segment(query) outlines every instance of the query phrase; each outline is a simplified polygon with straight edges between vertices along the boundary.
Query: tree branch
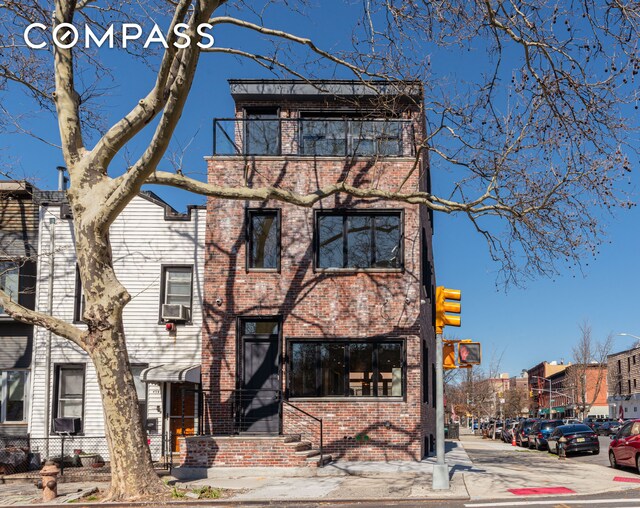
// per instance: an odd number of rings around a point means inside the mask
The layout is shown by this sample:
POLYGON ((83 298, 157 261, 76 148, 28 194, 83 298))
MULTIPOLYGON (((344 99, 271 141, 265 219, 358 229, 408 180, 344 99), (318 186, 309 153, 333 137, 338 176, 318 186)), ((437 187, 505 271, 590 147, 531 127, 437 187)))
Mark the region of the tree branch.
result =
POLYGON ((0 304, 9 316, 21 322, 41 327, 51 331, 57 335, 71 341, 83 349, 85 349, 84 340, 86 333, 74 326, 62 320, 47 314, 28 309, 12 300, 4 291, 0 290, 0 304))
MULTIPOLYGON (((74 86, 74 70, 72 49, 59 48, 56 44, 54 54, 55 86, 55 103, 58 116, 58 121, 62 144, 63 153, 68 164, 72 167, 80 158, 84 150, 84 144, 82 138, 79 110, 80 97, 74 86)), ((57 0, 54 15, 54 27, 64 23, 73 23, 75 0, 57 0)), ((59 39, 64 40, 65 34, 70 33, 68 29, 65 31, 59 30, 59 39)))
POLYGON ((272 199, 304 207, 311 207, 319 201, 335 194, 342 193, 365 199, 381 199, 398 202, 423 205, 433 210, 447 213, 460 212, 475 214, 483 214, 493 211, 509 212, 509 208, 502 204, 482 205, 488 197, 484 196, 469 203, 461 203, 449 200, 444 200, 426 192, 415 192, 403 193, 374 188, 367 188, 352 186, 343 181, 328 185, 308 194, 301 194, 288 190, 271 186, 259 188, 218 186, 193 179, 183 175, 160 171, 154 173, 148 177, 145 183, 172 186, 210 197, 238 200, 253 200, 264 201, 272 199))

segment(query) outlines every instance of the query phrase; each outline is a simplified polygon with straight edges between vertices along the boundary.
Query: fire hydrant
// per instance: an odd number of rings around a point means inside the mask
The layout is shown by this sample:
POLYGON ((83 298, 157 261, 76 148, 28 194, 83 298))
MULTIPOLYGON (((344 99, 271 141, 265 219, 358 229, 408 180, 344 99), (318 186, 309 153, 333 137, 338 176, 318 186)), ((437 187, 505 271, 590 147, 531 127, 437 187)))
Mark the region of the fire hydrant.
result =
POLYGON ((558 441, 559 442, 558 455, 559 460, 564 460, 566 457, 566 452, 565 448, 567 440, 566 437, 562 436, 558 441))
POLYGON ((44 502, 53 501, 57 496, 57 480, 60 470, 54 461, 47 461, 40 472, 42 477, 43 499, 44 502))

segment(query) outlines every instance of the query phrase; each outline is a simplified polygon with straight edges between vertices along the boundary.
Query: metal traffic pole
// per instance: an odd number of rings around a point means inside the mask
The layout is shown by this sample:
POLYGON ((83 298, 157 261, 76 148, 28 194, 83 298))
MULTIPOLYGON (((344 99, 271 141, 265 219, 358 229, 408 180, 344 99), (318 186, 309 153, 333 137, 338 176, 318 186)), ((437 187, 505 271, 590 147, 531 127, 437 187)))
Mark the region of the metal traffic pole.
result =
POLYGON ((435 490, 444 490, 450 488, 448 467, 445 462, 445 443, 444 420, 443 353, 443 334, 440 332, 436 334, 436 433, 436 463, 434 467, 432 479, 432 488, 435 490))

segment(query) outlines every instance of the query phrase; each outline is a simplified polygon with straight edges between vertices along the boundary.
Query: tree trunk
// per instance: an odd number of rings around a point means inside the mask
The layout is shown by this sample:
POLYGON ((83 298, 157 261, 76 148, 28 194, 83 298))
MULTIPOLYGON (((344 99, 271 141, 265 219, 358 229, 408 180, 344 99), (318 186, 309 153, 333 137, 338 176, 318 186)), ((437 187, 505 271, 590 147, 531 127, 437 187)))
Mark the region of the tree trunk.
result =
MULTIPOLYGON (((130 299, 128 292, 118 280, 114 271, 108 229, 104 231, 95 225, 99 223, 91 213, 93 204, 89 199, 89 193, 83 194, 76 189, 70 189, 68 196, 73 208, 77 259, 84 291, 86 307, 83 318, 89 330, 82 344, 95 366, 103 405, 105 429, 109 448, 111 476, 110 500, 128 500, 159 498, 166 490, 154 469, 141 418, 135 386, 130 367, 123 324, 123 309, 130 299), (87 215, 92 218, 83 220, 87 215)), ((96 195, 91 195, 91 200, 96 202, 96 195)))
POLYGON ((109 500, 124 500, 147 499, 162 495, 165 491, 165 487, 154 470, 151 456, 142 424, 134 382, 130 369, 123 330, 107 330, 96 337, 96 346, 91 355, 96 371, 104 408, 105 426, 109 449, 111 469, 111 485, 109 500))

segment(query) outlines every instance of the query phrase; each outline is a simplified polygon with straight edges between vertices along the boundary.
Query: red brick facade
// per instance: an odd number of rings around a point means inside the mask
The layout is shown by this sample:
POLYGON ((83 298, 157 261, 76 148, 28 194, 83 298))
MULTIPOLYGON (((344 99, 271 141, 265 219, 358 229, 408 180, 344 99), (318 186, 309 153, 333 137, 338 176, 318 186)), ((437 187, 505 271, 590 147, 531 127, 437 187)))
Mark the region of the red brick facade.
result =
MULTIPOLYGON (((253 202, 209 199, 207 207, 206 268, 204 295, 205 320, 203 334, 202 379, 204 398, 203 430, 210 435, 230 434, 233 430, 232 393, 238 386, 238 317, 277 316, 281 319, 280 350, 281 355, 280 386, 288 403, 322 420, 324 452, 343 460, 419 460, 427 453, 433 432, 432 368, 433 356, 432 302, 429 297, 433 290, 430 216, 416 205, 358 200, 344 195, 335 195, 307 209, 275 201, 253 202), (289 357, 289 339, 304 340, 360 339, 373 337, 396 338, 404 343, 404 397, 364 397, 288 398, 289 357), (362 270, 342 273, 316 270, 314 266, 314 210, 339 208, 403 210, 404 268, 396 270, 362 270), (247 208, 279 209, 281 216, 280 271, 248 271, 246 267, 245 218, 247 208), (421 264, 429 265, 422 274, 421 264)), ((396 190, 401 186, 406 191, 423 189, 426 178, 422 165, 403 183, 415 162, 414 156, 379 158, 375 160, 348 160, 343 157, 288 156, 215 156, 207 159, 209 182, 218 185, 278 186, 303 194, 344 179, 354 185, 396 190)), ((282 411, 281 434, 299 434, 298 425, 307 425, 316 448, 319 440, 317 425, 298 411, 284 405, 282 411)), ((198 460, 183 457, 186 465, 225 463, 229 465, 262 465, 261 461, 236 454, 233 459, 221 450, 198 460)), ((280 102, 280 117, 295 117, 299 108, 327 108, 326 100, 280 102)), ((279 459, 276 446, 268 463, 296 465, 295 460, 279 459)), ((405 117, 411 116, 420 125, 418 108, 407 106, 405 117)), ((241 115, 247 103, 236 97, 237 116, 241 115)), ((281 137, 296 139, 283 124, 281 137)), ((197 444, 202 453, 203 441, 197 444)))

